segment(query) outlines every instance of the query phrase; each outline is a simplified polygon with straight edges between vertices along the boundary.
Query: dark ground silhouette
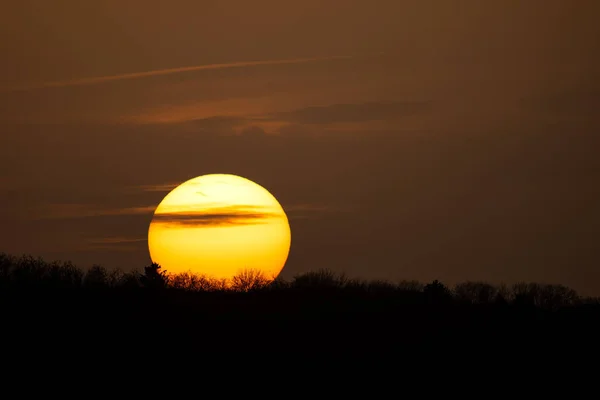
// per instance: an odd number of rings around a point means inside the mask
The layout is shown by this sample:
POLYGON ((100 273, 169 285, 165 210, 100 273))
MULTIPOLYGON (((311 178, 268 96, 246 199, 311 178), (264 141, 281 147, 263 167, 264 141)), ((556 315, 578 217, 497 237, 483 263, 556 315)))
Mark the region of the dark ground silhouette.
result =
POLYGON ((183 354, 221 352, 258 355, 271 351, 372 353, 377 354, 399 354, 421 349, 449 348, 492 349, 497 351, 517 345, 530 350, 547 348, 553 351, 580 346, 595 346, 600 330, 600 303, 597 298, 585 298, 565 286, 530 283, 497 286, 482 282, 465 282, 450 288, 438 281, 423 284, 412 281, 393 283, 381 281, 361 281, 323 270, 302 274, 289 281, 276 280, 271 282, 255 271, 243 271, 229 283, 191 274, 169 275, 153 264, 138 272, 112 271, 99 266, 84 271, 67 262, 48 262, 28 256, 18 257, 0 254, 0 310, 2 314, 4 343, 8 348, 66 348, 97 352, 110 351, 147 353, 173 351, 183 354))

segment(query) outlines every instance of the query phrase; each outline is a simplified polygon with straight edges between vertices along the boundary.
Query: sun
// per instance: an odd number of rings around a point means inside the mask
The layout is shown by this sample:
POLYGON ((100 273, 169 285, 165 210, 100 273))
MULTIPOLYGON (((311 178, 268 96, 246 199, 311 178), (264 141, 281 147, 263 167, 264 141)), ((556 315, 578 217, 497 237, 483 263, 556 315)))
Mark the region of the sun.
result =
POLYGON ((244 270, 260 271, 268 278, 275 278, 282 270, 287 260, 291 244, 291 232, 288 219, 281 205, 269 191, 255 182, 239 176, 227 174, 211 174, 197 177, 183 183, 167 194, 155 210, 148 232, 148 243, 151 260, 170 273, 190 272, 218 279, 230 279, 244 270))

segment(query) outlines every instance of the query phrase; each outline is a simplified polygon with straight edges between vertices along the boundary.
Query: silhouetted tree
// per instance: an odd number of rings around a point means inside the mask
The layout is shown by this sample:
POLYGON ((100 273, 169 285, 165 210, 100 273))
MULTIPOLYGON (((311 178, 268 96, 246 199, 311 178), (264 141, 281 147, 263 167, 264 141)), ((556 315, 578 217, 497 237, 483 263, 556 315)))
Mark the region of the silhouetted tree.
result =
POLYGON ((494 300, 498 293, 498 289, 490 284, 482 282, 465 282, 456 285, 454 291, 455 296, 457 300, 478 304, 485 304, 490 303, 494 300))
POLYGON ((423 291, 424 287, 424 285, 420 282, 413 280, 401 280, 397 285, 398 289, 402 291, 415 292, 419 292, 423 291))
POLYGON ((495 296, 493 300, 493 303, 497 305, 504 305, 508 304, 507 297, 505 293, 506 292, 498 291, 495 296))
POLYGON ((541 295, 540 306, 552 309, 561 308, 576 305, 580 300, 580 298, 576 291, 565 286, 561 285, 546 285, 541 295))
MULTIPOLYGON (((287 333, 308 328, 336 339, 324 342, 324 346, 334 345, 346 348, 363 343, 383 349, 402 343, 415 343, 432 331, 437 340, 450 333, 453 339, 465 332, 467 340, 474 340, 472 333, 501 336, 515 331, 521 339, 529 328, 541 328, 545 335, 562 334, 561 326, 587 329, 596 325, 600 317, 600 298, 580 298, 575 291, 561 285, 518 283, 509 287, 478 282, 467 282, 456 285, 453 291, 437 279, 424 286, 415 280, 396 283, 351 279, 328 270, 320 270, 296 276, 290 283, 280 278, 272 281, 256 270, 243 271, 231 280, 211 278, 191 272, 169 276, 156 262, 140 270, 125 272, 118 270, 110 271, 95 265, 84 274, 69 262, 48 262, 28 256, 17 258, 0 253, 0 308, 4 325, 15 328, 30 320, 38 326, 33 331, 50 321, 54 327, 63 327, 72 322, 74 332, 83 321, 98 321, 98 326, 114 329, 138 329, 162 337, 165 332, 176 330, 177 340, 194 339, 204 335, 217 340, 231 329, 217 323, 234 319, 249 321, 255 318, 267 322, 274 319, 291 327, 287 333), (77 288, 82 290, 46 290, 58 288, 77 288), (160 291, 136 289, 142 286, 160 291), (453 303, 453 298, 463 300, 460 304, 453 303), (88 290, 104 286, 107 290, 88 290), (238 291, 232 295, 225 291, 238 291), (13 323, 8 319, 18 317, 13 323)), ((273 336, 264 331, 256 336, 272 341, 273 336)), ((253 332, 271 324, 251 324, 253 332)), ((305 334, 298 338, 299 343, 311 336, 305 334)))
POLYGON ((220 290, 221 286, 221 281, 199 274, 195 274, 191 272, 184 272, 170 276, 170 286, 177 289, 189 291, 211 291, 220 290))
POLYGON ((535 306, 537 291, 538 293, 538 285, 532 283, 520 282, 512 285, 511 292, 511 296, 512 304, 519 307, 533 307, 535 306))
POLYGON ((44 279, 49 286, 59 288, 75 288, 81 286, 83 277, 84 276, 83 272, 70 262, 65 262, 61 263, 57 262, 53 262, 47 266, 46 272, 44 275, 44 279))
POLYGON ((360 279, 354 278, 350 279, 345 280, 344 289, 352 291, 358 293, 367 293, 369 285, 367 282, 360 279))
POLYGON ((155 289, 163 289, 167 287, 168 281, 168 276, 165 271, 161 271, 162 267, 156 263, 152 263, 152 264, 144 268, 144 274, 140 276, 140 282, 143 287, 155 289))
POLYGON ((279 277, 278 277, 272 281, 269 286, 269 289, 274 291, 277 290, 282 290, 289 289, 290 287, 290 283, 279 277))
POLYGON ((35 258, 29 255, 25 255, 17 260, 16 259, 11 272, 11 281, 18 286, 38 287, 44 285, 44 276, 47 270, 47 264, 40 258, 35 258))
POLYGON ((0 286, 6 286, 10 284, 12 270, 15 262, 14 257, 4 253, 0 253, 0 286))
POLYGON ((136 271, 130 272, 124 272, 115 277, 118 279, 115 286, 124 289, 131 289, 140 287, 142 285, 141 280, 143 275, 136 271))
POLYGON ((236 275, 232 278, 231 285, 231 289, 241 292, 247 292, 264 288, 272 281, 267 279, 263 272, 259 270, 250 269, 246 269, 241 271, 236 275))
POLYGON ((304 273, 304 274, 295 276, 291 287, 306 289, 339 289, 344 287, 348 280, 344 273, 336 274, 335 272, 325 269, 321 269, 316 271, 304 273))
POLYGON ((94 265, 87 271, 83 278, 83 286, 92 288, 109 287, 108 279, 109 275, 107 270, 103 267, 98 265, 94 265))
POLYGON ((390 282, 382 280, 376 280, 367 283, 365 289, 372 293, 381 294, 391 294, 399 290, 399 287, 390 282))
POLYGON ((426 300, 436 302, 442 302, 450 300, 452 299, 451 293, 447 286, 446 286, 438 280, 434 280, 434 281, 426 285, 423 290, 426 300))

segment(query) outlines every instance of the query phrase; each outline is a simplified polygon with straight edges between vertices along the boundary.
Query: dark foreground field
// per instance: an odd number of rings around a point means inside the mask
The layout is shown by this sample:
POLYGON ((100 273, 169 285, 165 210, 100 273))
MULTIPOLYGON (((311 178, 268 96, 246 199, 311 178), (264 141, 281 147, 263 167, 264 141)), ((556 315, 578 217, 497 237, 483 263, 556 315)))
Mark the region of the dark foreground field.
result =
POLYGON ((56 352, 116 352, 121 355, 140 352, 161 354, 174 353, 186 356, 191 354, 230 353, 255 357, 271 352, 304 354, 345 353, 402 354, 417 351, 454 348, 501 352, 509 349, 592 351, 599 339, 600 327, 600 303, 595 298, 583 298, 564 286, 526 283, 509 286, 495 286, 479 282, 467 282, 450 288, 436 281, 424 285, 417 282, 388 283, 355 281, 323 270, 298 276, 289 282, 276 281, 269 283, 259 274, 247 270, 228 284, 192 275, 166 276, 154 265, 140 272, 126 274, 97 267, 85 272, 67 263, 50 263, 27 257, 17 258, 0 254, 0 306, 5 352, 26 352, 51 349, 56 352))

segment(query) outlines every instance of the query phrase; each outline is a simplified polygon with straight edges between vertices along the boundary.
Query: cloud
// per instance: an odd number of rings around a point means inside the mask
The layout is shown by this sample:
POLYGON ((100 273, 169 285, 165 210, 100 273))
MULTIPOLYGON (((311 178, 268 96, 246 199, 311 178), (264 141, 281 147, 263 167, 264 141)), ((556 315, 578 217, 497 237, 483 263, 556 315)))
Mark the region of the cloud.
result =
POLYGON ((181 182, 177 183, 173 182, 170 183, 158 184, 142 185, 135 187, 136 192, 137 190, 145 192, 169 192, 181 184, 181 182))
POLYGON ((241 135, 251 138, 261 138, 266 136, 267 134, 264 129, 258 126, 254 125, 250 125, 245 128, 241 131, 241 135))
POLYGON ((183 126, 185 130, 208 135, 227 136, 232 136, 232 135, 257 138, 264 137, 267 133, 264 127, 259 125, 267 126, 272 122, 261 116, 232 116, 219 115, 208 117, 181 121, 179 126, 183 126))
MULTIPOLYGON (((177 123, 189 131, 213 135, 226 136, 232 135, 256 138, 261 138, 275 132, 283 136, 316 136, 325 132, 322 126, 327 124, 330 128, 335 124, 344 131, 343 123, 355 127, 360 127, 360 123, 372 125, 377 121, 389 122, 400 118, 428 112, 431 108, 430 102, 412 101, 398 102, 374 102, 335 104, 324 106, 313 106, 275 113, 238 115, 232 116, 221 115, 199 118, 193 118, 193 113, 178 117, 172 116, 159 118, 158 122, 177 123)), ((148 121, 157 121, 155 118, 148 121)))
POLYGON ((146 242, 147 240, 146 238, 142 238, 120 237, 107 237, 103 238, 99 238, 91 239, 87 242, 91 244, 106 245, 111 245, 126 244, 142 242, 146 242))
POLYGON ((195 119, 184 122, 187 126, 196 130, 196 131, 214 134, 230 134, 235 132, 237 128, 248 123, 249 119, 245 117, 233 116, 213 116, 205 118, 195 119))
POLYGON ((147 214, 151 215, 157 207, 154 205, 148 206, 117 208, 105 208, 100 206, 81 204, 53 204, 45 207, 40 212, 35 219, 64 219, 83 218, 107 216, 143 215, 147 214))
POLYGON ((328 124, 350 122, 360 122, 389 119, 408 115, 412 115, 429 111, 432 108, 429 102, 406 101, 408 102, 371 102, 351 104, 335 104, 327 106, 313 106, 291 111, 275 113, 270 115, 271 118, 295 124, 328 124))
POLYGON ((280 217, 280 214, 272 212, 267 208, 259 206, 242 205, 218 207, 208 209, 203 211, 193 212, 186 211, 182 212, 173 212, 159 213, 155 214, 152 223, 157 223, 175 226, 206 227, 216 227, 261 224, 267 222, 266 220, 280 217))
POLYGON ((255 61, 248 61, 228 63, 211 64, 165 69, 106 76, 94 77, 70 80, 62 81, 48 82, 17 89, 15 90, 28 90, 45 88, 90 85, 105 83, 115 81, 167 75, 188 72, 193 72, 207 70, 212 70, 270 65, 295 64, 342 59, 350 59, 354 56, 332 56, 328 57, 321 57, 271 60, 255 61))
POLYGON ((266 137, 305 137, 320 136, 324 134, 341 133, 354 131, 369 132, 384 130, 399 121, 406 125, 407 117, 418 116, 431 110, 431 103, 424 101, 392 101, 388 102, 374 102, 333 104, 325 106, 313 106, 285 111, 264 113, 257 110, 231 115, 218 114, 206 116, 207 110, 199 105, 192 107, 187 106, 173 107, 157 112, 134 117, 129 122, 144 124, 174 124, 183 132, 191 134, 202 134, 208 136, 230 136, 260 139, 266 137))

